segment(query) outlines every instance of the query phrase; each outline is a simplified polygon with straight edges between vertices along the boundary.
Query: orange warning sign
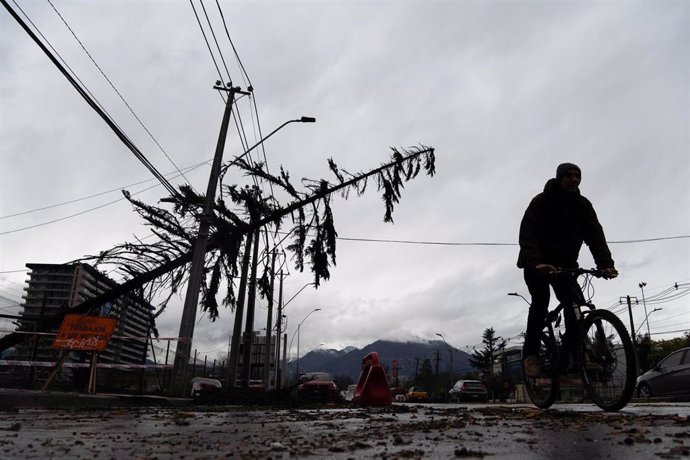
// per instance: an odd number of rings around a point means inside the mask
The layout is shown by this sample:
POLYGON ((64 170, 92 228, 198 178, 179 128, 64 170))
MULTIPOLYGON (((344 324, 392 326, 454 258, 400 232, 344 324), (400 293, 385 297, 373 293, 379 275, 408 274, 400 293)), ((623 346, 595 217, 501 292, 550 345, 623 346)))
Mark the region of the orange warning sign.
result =
POLYGON ((54 349, 80 350, 97 351, 104 351, 108 344, 112 335, 117 322, 116 318, 107 317, 85 316, 73 314, 68 314, 65 317, 59 329, 56 337, 52 345, 54 349))

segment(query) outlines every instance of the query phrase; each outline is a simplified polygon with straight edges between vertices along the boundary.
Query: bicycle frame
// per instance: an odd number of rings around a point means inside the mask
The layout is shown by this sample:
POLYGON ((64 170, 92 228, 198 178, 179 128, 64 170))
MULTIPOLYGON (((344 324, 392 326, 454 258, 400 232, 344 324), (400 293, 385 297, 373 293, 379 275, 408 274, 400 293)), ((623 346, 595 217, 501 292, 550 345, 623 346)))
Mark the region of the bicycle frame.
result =
POLYGON ((581 383, 586 393, 600 408, 610 411, 619 410, 628 403, 634 390, 635 374, 635 359, 633 345, 626 328, 619 318, 607 310, 597 310, 592 301, 591 281, 593 277, 607 277, 607 273, 597 270, 576 269, 562 271, 558 276, 567 276, 569 285, 558 285, 560 299, 566 299, 546 315, 540 339, 542 343, 540 353, 542 360, 542 370, 540 375, 526 378, 527 391, 533 403, 542 410, 550 407, 557 398, 562 373, 567 372, 570 356, 575 370, 581 378, 581 383), (561 320, 566 318, 566 334, 560 335, 561 320), (577 280, 580 275, 586 275, 581 287, 577 280))
POLYGON ((555 329, 558 328, 562 319, 561 314, 566 308, 572 308, 574 317, 574 324, 568 325, 576 330, 568 331, 572 336, 576 337, 579 332, 579 325, 586 314, 591 312, 596 309, 595 305, 585 297, 582 287, 578 284, 577 279, 581 274, 586 276, 583 285, 585 288, 591 284, 591 277, 602 277, 601 272, 597 270, 578 269, 564 269, 554 273, 553 276, 567 276, 571 282, 570 304, 561 302, 554 310, 548 312, 545 318, 545 326, 548 330, 549 338, 553 344, 560 345, 555 348, 559 355, 555 357, 560 365, 566 352, 575 350, 562 350, 562 337, 556 337, 555 329), (586 310, 582 311, 585 306, 586 310))

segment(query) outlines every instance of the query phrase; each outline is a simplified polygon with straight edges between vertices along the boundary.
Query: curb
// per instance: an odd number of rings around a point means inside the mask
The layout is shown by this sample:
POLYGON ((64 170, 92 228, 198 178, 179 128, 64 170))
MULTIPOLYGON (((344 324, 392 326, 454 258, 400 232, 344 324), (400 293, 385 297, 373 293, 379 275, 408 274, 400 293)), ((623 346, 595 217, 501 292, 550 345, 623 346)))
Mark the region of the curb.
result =
POLYGON ((94 409, 120 407, 182 407, 193 404, 193 400, 188 398, 172 398, 160 396, 142 395, 100 394, 89 394, 54 391, 0 389, 0 411, 11 411, 21 409, 94 409))

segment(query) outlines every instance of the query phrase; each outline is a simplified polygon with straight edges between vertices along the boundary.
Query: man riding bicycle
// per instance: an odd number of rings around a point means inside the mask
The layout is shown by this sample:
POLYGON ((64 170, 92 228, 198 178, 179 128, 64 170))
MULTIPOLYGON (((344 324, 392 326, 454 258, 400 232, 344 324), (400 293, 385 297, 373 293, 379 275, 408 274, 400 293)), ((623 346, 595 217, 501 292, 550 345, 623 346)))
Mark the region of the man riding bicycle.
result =
MULTIPOLYGON (((529 310, 525 342, 523 352, 525 373, 530 377, 537 377, 541 369, 541 363, 538 357, 541 333, 548 310, 551 286, 560 303, 572 302, 573 281, 570 277, 552 276, 559 269, 577 268, 579 253, 583 242, 588 245, 597 267, 613 279, 617 274, 603 231, 591 202, 580 194, 581 169, 573 163, 564 163, 557 166, 556 177, 548 180, 543 191, 532 199, 521 221, 519 237, 520 249, 517 266, 523 269, 526 284, 532 299, 529 310)), ((566 330, 563 346, 565 350, 572 350, 571 326, 574 313, 568 307, 564 310, 566 330)))

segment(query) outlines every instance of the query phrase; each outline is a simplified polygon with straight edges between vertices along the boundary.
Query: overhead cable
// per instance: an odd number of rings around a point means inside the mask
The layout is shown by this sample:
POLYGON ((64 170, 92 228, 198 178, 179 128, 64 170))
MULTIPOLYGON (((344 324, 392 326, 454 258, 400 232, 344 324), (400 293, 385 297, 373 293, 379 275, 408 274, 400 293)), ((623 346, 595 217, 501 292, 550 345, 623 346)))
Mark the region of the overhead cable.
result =
MULTIPOLYGON (((214 54, 209 43, 205 32, 192 0, 190 0, 190 4, 192 8, 203 37, 206 44, 219 78, 221 82, 224 80, 223 76, 219 68, 214 54)), ((218 91, 219 94, 224 103, 227 103, 222 91, 218 91)))
MULTIPOLYGON (((62 221, 85 214, 105 207, 114 204, 127 199, 124 197, 120 198, 89 209, 66 216, 32 225, 20 228, 0 232, 0 235, 5 235, 43 226, 54 223, 62 221)), ((157 184, 152 186, 131 194, 131 196, 137 195, 154 188, 160 186, 157 184)))
POLYGON ((229 32, 222 9, 218 0, 216 0, 216 4, 218 8, 226 34, 238 63, 239 66, 242 71, 243 79, 245 79, 245 84, 252 92, 252 86, 251 81, 246 71, 237 51, 233 42, 230 36, 229 32))
POLYGON ((212 25, 203 2, 203 0, 199 0, 205 16, 211 33, 214 41, 218 50, 218 52, 228 77, 228 82, 231 82, 232 80, 230 73, 228 69, 221 49, 219 45, 212 25))
POLYGON ((160 181, 173 196, 177 197, 180 195, 173 186, 162 176, 135 145, 107 114, 89 95, 52 54, 16 12, 10 6, 6 0, 0 0, 13 17, 48 57, 58 69, 72 85, 82 97, 105 122, 117 136, 152 174, 160 181))
MULTIPOLYGON (((153 178, 118 187, 83 197, 40 207, 25 211, 18 212, 2 216, 0 216, 0 220, 15 217, 50 209, 94 198, 116 192, 120 192, 123 190, 157 180, 153 178)), ((204 165, 209 164, 209 161, 207 161, 183 168, 186 173, 188 173, 204 165)), ((175 172, 164 174, 168 176, 175 174, 175 172)), ((180 176, 179 174, 170 178, 174 179, 180 176)), ((111 204, 121 200, 117 200, 110 203, 111 204)), ((139 191, 134 194, 140 193, 139 191)), ((155 185, 159 186, 160 184, 155 185)))
POLYGON ((130 105, 95 60, 71 27, 62 15, 57 9, 51 0, 47 0, 48 2, 70 32, 94 65, 119 97, 130 112, 145 131, 154 142, 169 161, 183 177, 187 183, 191 185, 182 172, 158 141, 144 124, 139 117, 134 111, 130 105))

